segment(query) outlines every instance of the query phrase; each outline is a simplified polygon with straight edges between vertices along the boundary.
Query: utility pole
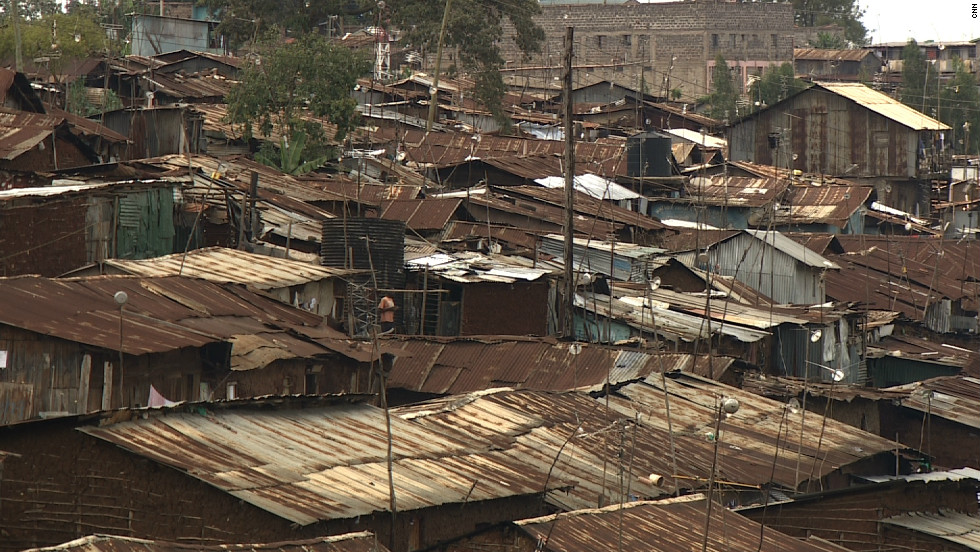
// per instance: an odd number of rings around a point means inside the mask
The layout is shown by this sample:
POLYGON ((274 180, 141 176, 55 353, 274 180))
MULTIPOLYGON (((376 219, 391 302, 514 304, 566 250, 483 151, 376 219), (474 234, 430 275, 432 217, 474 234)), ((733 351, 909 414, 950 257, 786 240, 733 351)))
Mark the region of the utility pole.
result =
POLYGON ((10 6, 14 31, 15 41, 15 71, 20 72, 23 70, 22 48, 22 40, 20 26, 20 20, 18 0, 10 0, 10 6))
POLYGON ((574 334, 574 296, 575 290, 573 249, 574 211, 573 207, 574 197, 574 155, 575 141, 573 123, 572 70, 574 27, 567 27, 565 37, 563 92, 564 100, 564 121, 565 147, 564 164, 565 192, 564 251, 564 290, 562 320, 562 336, 569 336, 574 334))
POLYGON ((446 2, 438 40, 436 58, 432 85, 430 89, 430 103, 428 117, 426 124, 426 135, 430 132, 436 115, 438 99, 438 87, 444 40, 452 0, 446 0, 446 2))

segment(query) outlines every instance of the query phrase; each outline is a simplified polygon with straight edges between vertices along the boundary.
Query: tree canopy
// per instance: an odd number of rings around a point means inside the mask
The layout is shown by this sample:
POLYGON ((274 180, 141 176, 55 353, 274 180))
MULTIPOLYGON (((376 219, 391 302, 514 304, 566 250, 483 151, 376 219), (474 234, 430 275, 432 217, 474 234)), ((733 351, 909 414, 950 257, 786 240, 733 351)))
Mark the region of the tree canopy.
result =
POLYGON ((710 116, 719 120, 733 120, 738 116, 737 109, 738 91, 737 93, 730 69, 724 57, 718 54, 715 59, 715 64, 712 74, 712 92, 708 98, 710 116))
MULTIPOLYGON (((218 32, 227 38, 232 47, 239 47, 265 36, 273 29, 279 29, 284 36, 297 37, 316 31, 319 25, 329 22, 332 17, 354 16, 367 14, 376 4, 365 0, 318 0, 314 2, 303 0, 202 0, 202 4, 208 7, 212 13, 218 14, 220 21, 218 32)), ((366 19, 365 23, 370 24, 371 19, 366 19)))
MULTIPOLYGON (((52 13, 36 19, 21 21, 20 26, 22 41, 22 56, 25 61, 36 60, 47 67, 56 79, 71 62, 104 50, 106 46, 106 34, 95 18, 87 15, 72 15, 61 13, 52 13)), ((13 59, 15 51, 15 32, 12 25, 0 26, 0 58, 13 59)))
POLYGON ((976 154, 980 149, 980 91, 977 86, 976 79, 970 72, 963 61, 958 59, 953 60, 956 67, 955 75, 943 88, 937 108, 940 120, 952 127, 953 147, 960 153, 976 154))
POLYGON ((533 16, 540 13, 541 9, 537 0, 450 0, 400 0, 389 5, 392 24, 407 31, 405 41, 429 53, 435 53, 445 8, 449 6, 444 48, 458 53, 456 70, 467 73, 476 81, 475 98, 497 115, 501 114, 501 102, 505 89, 499 70, 504 64, 499 45, 504 37, 504 22, 508 21, 514 27, 516 44, 526 55, 539 51, 545 33, 533 20, 533 16))
POLYGON ((903 49, 902 54, 902 82, 900 100, 911 108, 929 115, 935 113, 936 101, 939 94, 938 74, 931 66, 915 40, 911 38, 903 49))
POLYGON ((750 86, 749 95, 752 103, 758 102, 758 108, 773 104, 806 88, 808 84, 803 80, 795 78, 795 73, 793 65, 787 62, 779 66, 772 65, 765 71, 763 75, 750 86))
POLYGON ((863 45, 867 43, 867 30, 861 21, 865 11, 860 9, 857 0, 792 0, 795 10, 795 23, 801 27, 818 27, 826 25, 837 25, 843 29, 845 38, 856 45, 863 45))
POLYGON ((227 97, 229 122, 244 125, 249 136, 256 132, 267 137, 277 128, 282 136, 289 136, 298 131, 305 132, 315 141, 323 137, 322 125, 306 122, 301 115, 305 112, 318 117, 324 117, 337 126, 336 139, 342 139, 356 124, 356 101, 350 96, 357 79, 369 69, 369 62, 350 50, 332 44, 318 35, 311 34, 285 41, 270 37, 256 48, 258 53, 242 71, 239 83, 233 87, 227 97))

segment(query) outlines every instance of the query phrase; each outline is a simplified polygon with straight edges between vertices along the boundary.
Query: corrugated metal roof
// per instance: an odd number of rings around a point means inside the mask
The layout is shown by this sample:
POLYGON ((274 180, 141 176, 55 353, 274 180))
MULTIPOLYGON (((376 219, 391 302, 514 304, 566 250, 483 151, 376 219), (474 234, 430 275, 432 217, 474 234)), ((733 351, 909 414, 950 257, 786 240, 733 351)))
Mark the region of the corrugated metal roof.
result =
POLYGON ((65 123, 63 118, 45 114, 1 109, 0 114, 0 159, 12 160, 33 148, 55 132, 56 128, 65 123))
POLYGON ((696 131, 684 128, 676 129, 664 129, 663 132, 703 147, 712 148, 724 149, 728 147, 728 143, 726 139, 713 136, 696 131))
POLYGON ((141 79, 149 83, 155 92, 165 94, 172 97, 184 100, 198 100, 210 98, 224 99, 225 96, 237 82, 220 75, 204 75, 186 76, 176 73, 166 73, 156 72, 151 75, 147 74, 142 75, 141 79))
POLYGON ((487 256, 477 252, 461 252, 452 254, 438 253, 423 257, 418 257, 406 262, 406 266, 411 269, 420 270, 426 267, 429 272, 451 280, 463 283, 492 282, 513 283, 517 281, 534 281, 552 272, 548 269, 534 268, 532 261, 523 257, 498 255, 487 256))
MULTIPOLYGON (((255 506, 303 526, 321 520, 348 519, 390 509, 387 476, 387 436, 384 410, 364 404, 342 404, 326 407, 273 411, 265 409, 215 410, 203 416, 198 413, 170 410, 148 418, 111 425, 79 427, 81 431, 183 472, 255 506)), ((457 430, 441 431, 402 417, 396 408, 391 419, 394 488, 399 512, 448 504, 534 494, 570 485, 562 475, 548 473, 549 463, 528 460, 534 456, 551 457, 560 444, 537 448, 538 443, 524 443, 494 428, 494 441, 457 430)))
POLYGON ((367 531, 310 539, 263 544, 246 544, 194 545, 190 544, 112 535, 90 535, 59 545, 25 550, 24 552, 252 552, 387 552, 387 548, 377 540, 374 534, 367 531))
POLYGON ((896 391, 909 393, 901 401, 901 405, 905 407, 975 428, 980 429, 980 379, 966 376, 949 376, 935 378, 901 386, 886 388, 885 391, 896 391))
POLYGON ((846 98, 876 113, 914 130, 951 130, 950 126, 917 111, 883 93, 859 83, 829 82, 815 82, 814 85, 846 98))
POLYGON ((961 368, 965 370, 980 367, 980 354, 975 350, 971 350, 945 343, 932 341, 925 339, 902 335, 890 335, 876 343, 868 345, 869 350, 866 356, 870 358, 878 358, 886 356, 907 359, 913 361, 961 368))
POLYGON ((950 481, 959 481, 970 480, 980 482, 980 470, 967 467, 958 469, 926 473, 915 473, 906 475, 894 476, 885 475, 881 476, 864 476, 860 478, 874 482, 883 482, 896 480, 909 481, 937 482, 950 481))
MULTIPOLYGON (((489 219, 491 223, 501 225, 514 225, 514 220, 523 217, 524 221, 516 228, 532 232, 560 232, 564 222, 563 208, 543 203, 535 203, 502 194, 486 194, 469 196, 464 205, 470 215, 478 221, 485 221, 489 219)), ((623 228, 622 224, 599 220, 587 215, 576 213, 574 222, 576 234, 592 236, 608 236, 614 234, 623 228)), ((579 193, 576 197, 588 197, 579 193)))
MULTIPOLYGON (((713 430, 717 409, 716 400, 724 396, 739 400, 739 410, 722 423, 722 438, 725 446, 719 448, 719 479, 754 485, 766 484, 770 481, 785 488, 794 489, 807 479, 818 479, 842 467, 878 453, 904 446, 838 421, 808 412, 804 420, 802 411, 794 413, 783 403, 689 374, 673 374, 667 378, 673 430, 693 442, 678 444, 678 451, 687 451, 693 445, 710 444, 702 437, 713 430), (785 443, 795 443, 787 448, 785 443)), ((646 425, 666 430, 664 387, 658 374, 639 382, 623 386, 618 393, 625 398, 611 397, 610 408, 629 416, 637 416, 646 425)))
POLYGON ((50 279, 33 276, 0 279, 0 323, 68 340, 113 350, 120 348, 127 354, 137 355, 168 351, 222 341, 251 330, 255 333, 298 326, 314 327, 323 323, 321 317, 248 291, 241 286, 213 284, 207 281, 176 277, 163 278, 105 277, 50 279), (125 291, 129 298, 121 312, 112 296, 119 291, 125 291), (124 337, 120 345, 119 326, 120 315, 123 319, 124 337))
MULTIPOLYGON (((642 198, 643 196, 610 180, 591 174, 574 175, 574 186, 576 191, 586 194, 595 199, 617 201, 642 198)), ((543 178, 536 178, 535 182, 547 188, 558 189, 564 189, 565 179, 561 176, 550 176, 543 178)))
POLYGON ((780 208, 775 211, 774 224, 810 224, 817 223, 832 224, 841 228, 847 224, 849 217, 862 207, 869 198, 873 190, 870 186, 791 186, 780 208))
POLYGON ((320 266, 288 259, 277 258, 221 247, 210 247, 156 258, 139 260, 107 259, 104 263, 135 275, 146 277, 182 276, 222 283, 236 283, 254 286, 258 289, 282 288, 351 274, 355 271, 320 266))
MULTIPOLYGON (((635 227, 646 230, 662 230, 666 227, 655 219, 651 217, 596 198, 588 194, 576 191, 574 199, 574 209, 576 213, 594 219, 603 220, 629 227, 635 227)), ((558 208, 564 209, 565 201, 564 189, 543 188, 534 186, 512 186, 500 189, 500 193, 527 198, 558 208)))
MULTIPOLYGON (((620 552, 688 552, 701 549, 704 537, 706 504, 702 494, 659 501, 630 502, 594 510, 582 510, 516 522, 517 526, 539 544, 537 550, 560 552, 592 552, 598 550, 616 550, 620 552)), ((759 524, 722 507, 712 509, 706 550, 714 552, 749 551, 819 552, 823 549, 805 541, 771 530, 762 531, 759 524)))
POLYGON ((578 354, 573 354, 569 343, 557 343, 546 339, 489 337, 446 339, 419 337, 385 341, 394 352, 398 344, 411 353, 410 357, 399 357, 395 363, 389 381, 389 385, 423 393, 438 394, 475 392, 485 388, 505 386, 520 389, 555 391, 600 385, 608 378, 614 384, 641 379, 660 371, 686 371, 708 377, 708 365, 712 364, 717 375, 725 371, 736 359, 729 357, 716 356, 710 364, 705 355, 696 356, 684 353, 661 353, 634 351, 580 343, 578 354), (472 377, 468 373, 478 373, 480 378, 472 377))
POLYGON ((942 510, 938 512, 919 512, 882 519, 881 523, 900 527, 932 536, 974 550, 980 550, 980 514, 972 514, 947 510, 942 510))
POLYGON ((410 199, 396 200, 388 202, 381 216, 382 219, 403 221, 409 229, 420 232, 430 232, 443 230, 456 214, 463 200, 456 198, 428 198, 426 199, 410 199))
MULTIPOLYGON (((418 131, 409 131, 404 138, 407 158, 414 163, 442 168, 454 166, 475 158, 481 159, 561 155, 564 151, 564 142, 490 135, 480 135, 480 140, 474 140, 471 134, 461 133, 425 133, 418 131)), ((583 169, 608 178, 627 175, 625 140, 605 139, 594 142, 575 142, 576 165, 583 169)))
POLYGON ((746 229, 745 232, 808 266, 819 269, 840 269, 840 266, 824 257, 776 231, 770 231, 746 229))
MULTIPOLYGON (((782 195, 790 185, 789 181, 777 178, 729 176, 717 175, 718 176, 693 177, 686 186, 687 196, 679 201, 693 202, 716 206, 741 207, 759 207, 770 204, 782 195)), ((658 200, 668 202, 672 200, 666 198, 658 200)))
POLYGON ((871 51, 867 49, 830 49, 808 48, 794 48, 794 59, 799 60, 834 61, 861 61, 869 55, 873 55, 871 51))

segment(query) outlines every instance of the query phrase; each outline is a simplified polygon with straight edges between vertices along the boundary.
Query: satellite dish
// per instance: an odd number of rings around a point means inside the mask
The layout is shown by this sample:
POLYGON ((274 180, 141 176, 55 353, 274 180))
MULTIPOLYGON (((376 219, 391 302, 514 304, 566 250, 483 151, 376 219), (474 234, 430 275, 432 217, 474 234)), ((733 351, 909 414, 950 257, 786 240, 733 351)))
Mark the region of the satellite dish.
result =
POLYGON ((113 297, 116 303, 121 306, 125 304, 128 300, 128 294, 124 291, 117 291, 113 297))
POLYGON ((832 379, 834 382, 838 382, 842 381, 845 377, 846 376, 843 370, 837 369, 836 369, 832 371, 832 379))
POLYGON ((822 335, 822 331, 821 329, 817 329, 812 332, 811 331, 810 340, 813 344, 817 342, 821 339, 822 335))
POLYGON ((904 226, 905 231, 910 231, 912 228, 912 224, 909 222, 907 222, 904 226))
POLYGON ((651 292, 652 291, 656 291, 661 285, 662 281, 660 277, 659 276, 655 276, 654 278, 650 280, 649 284, 651 292))
POLYGON ((569 353, 573 355, 577 355, 581 353, 582 347, 580 343, 577 342, 573 343, 569 346, 569 353))
POLYGON ((801 408, 799 400, 794 397, 787 402, 786 407, 791 412, 795 414, 799 412, 801 408))

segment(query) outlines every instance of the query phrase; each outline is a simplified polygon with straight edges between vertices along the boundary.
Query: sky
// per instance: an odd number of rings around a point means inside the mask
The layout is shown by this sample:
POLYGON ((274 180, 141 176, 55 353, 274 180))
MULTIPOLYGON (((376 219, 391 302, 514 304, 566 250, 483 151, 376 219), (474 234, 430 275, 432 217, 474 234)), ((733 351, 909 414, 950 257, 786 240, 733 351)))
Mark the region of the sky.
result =
MULTIPOLYGON (((980 37, 980 18, 973 18, 972 13, 973 2, 958 0, 858 0, 860 7, 865 10, 863 22, 873 43, 906 41, 910 38, 915 38, 919 43, 926 40, 945 41, 961 41, 980 37)), ((980 9, 980 0, 976 4, 980 9)))

